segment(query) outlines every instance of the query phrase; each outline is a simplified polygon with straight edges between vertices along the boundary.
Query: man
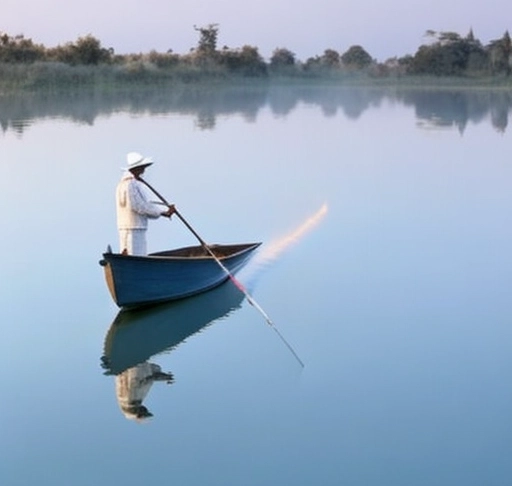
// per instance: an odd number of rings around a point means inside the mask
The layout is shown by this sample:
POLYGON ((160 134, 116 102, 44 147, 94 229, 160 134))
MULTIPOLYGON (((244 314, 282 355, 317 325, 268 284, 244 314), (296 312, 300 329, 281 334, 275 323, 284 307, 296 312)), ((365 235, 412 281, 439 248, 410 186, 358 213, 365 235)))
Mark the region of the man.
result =
POLYGON ((155 219, 161 216, 170 218, 175 211, 174 205, 169 206, 164 212, 162 207, 151 202, 147 198, 144 191, 143 184, 139 180, 146 168, 153 163, 151 157, 145 157, 136 152, 129 152, 127 156, 127 166, 122 178, 117 187, 116 195, 117 222, 120 244, 120 253, 134 255, 147 255, 146 233, 149 219, 155 219))

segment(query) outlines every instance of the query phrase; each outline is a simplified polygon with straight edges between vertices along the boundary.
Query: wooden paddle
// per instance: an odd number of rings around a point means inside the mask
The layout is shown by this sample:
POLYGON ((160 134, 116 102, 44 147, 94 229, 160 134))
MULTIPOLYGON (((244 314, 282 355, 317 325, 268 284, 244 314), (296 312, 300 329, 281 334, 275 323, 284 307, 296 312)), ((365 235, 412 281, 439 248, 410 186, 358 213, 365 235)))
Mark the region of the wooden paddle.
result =
MULTIPOLYGON (((285 339, 267 314, 248 292, 243 285, 226 267, 205 242, 193 228, 180 213, 175 207, 174 209, 174 213, 192 233, 197 239, 205 250, 216 262, 226 274, 231 281, 244 295, 250 304, 258 310, 288 348, 292 353, 302 367, 304 367, 304 364, 292 347, 285 339)), ((138 175, 137 179, 146 186, 168 207, 172 207, 162 195, 157 191, 147 182, 138 175)))

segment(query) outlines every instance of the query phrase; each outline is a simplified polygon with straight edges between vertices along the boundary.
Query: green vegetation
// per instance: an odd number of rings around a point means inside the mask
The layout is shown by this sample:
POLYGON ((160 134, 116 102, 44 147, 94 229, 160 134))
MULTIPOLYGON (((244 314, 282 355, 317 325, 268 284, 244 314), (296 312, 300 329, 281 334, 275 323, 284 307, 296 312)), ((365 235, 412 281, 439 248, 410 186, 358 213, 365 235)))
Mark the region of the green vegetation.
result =
POLYGON ((200 34, 197 46, 188 53, 181 55, 170 51, 163 53, 154 51, 144 54, 117 55, 112 48, 104 48, 99 40, 89 35, 61 46, 48 48, 20 35, 13 37, 0 32, 0 93, 46 89, 55 91, 75 87, 110 87, 182 83, 210 83, 243 80, 325 80, 348 83, 399 84, 432 83, 440 85, 456 82, 463 84, 512 86, 512 43, 508 31, 500 38, 484 46, 471 31, 464 37, 452 32, 427 31, 428 43, 419 47, 415 54, 390 59, 378 63, 362 46, 354 45, 342 54, 333 49, 326 49, 323 54, 301 61, 288 48, 276 48, 267 63, 260 54, 257 47, 246 45, 240 48, 218 47, 218 24, 210 24, 203 27, 193 27, 200 34))

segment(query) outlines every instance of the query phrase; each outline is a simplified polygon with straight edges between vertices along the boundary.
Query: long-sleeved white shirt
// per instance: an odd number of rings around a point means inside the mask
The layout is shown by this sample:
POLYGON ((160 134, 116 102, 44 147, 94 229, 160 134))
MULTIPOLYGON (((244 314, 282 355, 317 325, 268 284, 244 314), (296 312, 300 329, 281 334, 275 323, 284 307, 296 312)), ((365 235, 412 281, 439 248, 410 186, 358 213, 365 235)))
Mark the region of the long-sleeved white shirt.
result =
POLYGON ((117 223, 118 229, 146 229, 148 224, 148 218, 155 219, 159 217, 162 212, 162 208, 155 204, 148 201, 143 189, 142 183, 136 180, 130 172, 126 172, 117 186, 116 195, 117 223))

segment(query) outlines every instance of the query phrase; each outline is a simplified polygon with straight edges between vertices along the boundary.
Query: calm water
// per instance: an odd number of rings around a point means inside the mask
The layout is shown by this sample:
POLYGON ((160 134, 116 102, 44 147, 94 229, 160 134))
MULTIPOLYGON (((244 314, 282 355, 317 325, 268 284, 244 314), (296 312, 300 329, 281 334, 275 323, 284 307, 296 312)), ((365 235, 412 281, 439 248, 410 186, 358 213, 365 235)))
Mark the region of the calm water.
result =
MULTIPOLYGON (((502 486, 512 483, 512 352, 512 171, 510 115, 512 95, 501 92, 389 92, 324 88, 270 89, 103 96, 0 100, 2 171, 0 198, 5 220, 0 246, 2 339, 0 377, 4 390, 0 417, 1 485, 249 485, 502 486), (175 204, 200 235, 209 243, 263 241, 262 249, 239 277, 306 365, 303 369, 259 312, 228 284, 200 297, 140 313, 120 316, 106 289, 98 259, 108 244, 117 246, 113 192, 129 150, 154 156, 146 179, 175 204), (119 407, 115 386, 129 373, 143 375, 152 363, 173 376, 175 382, 153 381, 143 402, 154 417, 142 422, 127 419, 119 407)), ((151 251, 194 243, 194 239, 178 220, 152 222, 148 237, 151 251)))

